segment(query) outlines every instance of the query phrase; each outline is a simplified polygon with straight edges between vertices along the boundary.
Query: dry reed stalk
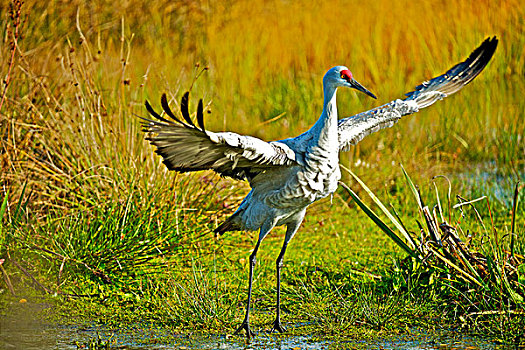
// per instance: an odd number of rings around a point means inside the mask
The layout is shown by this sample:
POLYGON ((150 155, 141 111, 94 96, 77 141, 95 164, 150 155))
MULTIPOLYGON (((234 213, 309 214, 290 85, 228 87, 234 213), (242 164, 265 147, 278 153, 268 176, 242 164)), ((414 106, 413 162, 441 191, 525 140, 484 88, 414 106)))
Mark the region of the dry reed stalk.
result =
POLYGON ((15 60, 15 54, 17 50, 18 46, 18 41, 20 37, 21 15, 21 10, 23 2, 20 0, 15 0, 10 4, 9 17, 13 28, 13 32, 8 24, 7 32, 10 39, 10 55, 9 60, 8 71, 4 83, 4 87, 0 101, 0 113, 6 98, 8 87, 11 81, 11 73, 14 66, 15 60))

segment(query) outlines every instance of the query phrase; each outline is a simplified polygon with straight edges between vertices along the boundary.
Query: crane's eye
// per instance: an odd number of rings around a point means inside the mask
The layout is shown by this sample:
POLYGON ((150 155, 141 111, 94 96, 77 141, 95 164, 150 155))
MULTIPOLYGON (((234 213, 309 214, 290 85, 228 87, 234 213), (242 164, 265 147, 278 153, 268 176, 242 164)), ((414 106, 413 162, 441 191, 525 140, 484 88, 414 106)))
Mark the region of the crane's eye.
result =
POLYGON ((341 79, 345 79, 345 76, 342 72, 340 75, 341 79))

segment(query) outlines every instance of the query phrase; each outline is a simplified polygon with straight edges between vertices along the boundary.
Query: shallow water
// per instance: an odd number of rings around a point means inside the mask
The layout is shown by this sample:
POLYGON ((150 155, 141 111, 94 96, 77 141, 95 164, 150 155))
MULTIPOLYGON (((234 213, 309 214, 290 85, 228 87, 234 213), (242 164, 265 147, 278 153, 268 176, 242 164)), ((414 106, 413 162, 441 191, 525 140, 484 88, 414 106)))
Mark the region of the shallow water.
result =
POLYGON ((503 347, 491 342, 466 337, 454 332, 446 332, 430 335, 423 332, 414 331, 415 335, 400 337, 396 339, 380 340, 370 342, 360 341, 343 342, 308 336, 282 336, 272 335, 260 332, 250 344, 246 343, 243 337, 235 337, 220 335, 185 335, 173 334, 168 330, 136 326, 118 329, 111 329, 107 327, 98 325, 84 326, 68 326, 60 325, 47 321, 40 316, 47 310, 52 310, 51 305, 44 302, 33 302, 24 303, 14 302, 9 303, 6 310, 2 310, 2 316, 0 320, 0 349, 22 349, 26 350, 37 349, 74 349, 85 348, 86 344, 99 342, 103 344, 108 343, 112 349, 162 349, 166 350, 175 349, 225 349, 229 350, 252 349, 309 349, 313 350, 324 349, 412 349, 499 349, 503 347))
MULTIPOLYGON (((458 179, 465 183, 466 187, 481 195, 488 195, 493 199, 503 204, 509 208, 512 206, 514 191, 517 181, 525 182, 525 165, 519 166, 512 168, 500 168, 493 162, 484 162, 486 163, 475 164, 465 170, 457 175, 458 179)), ((521 195, 523 196, 523 190, 521 195)))

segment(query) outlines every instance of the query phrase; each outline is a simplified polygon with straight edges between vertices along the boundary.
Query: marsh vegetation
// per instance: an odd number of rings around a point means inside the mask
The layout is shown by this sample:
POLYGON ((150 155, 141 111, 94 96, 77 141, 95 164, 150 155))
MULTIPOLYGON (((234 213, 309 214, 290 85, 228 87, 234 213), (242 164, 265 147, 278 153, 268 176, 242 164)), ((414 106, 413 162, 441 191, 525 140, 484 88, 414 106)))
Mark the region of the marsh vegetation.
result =
MULTIPOLYGON (((463 59, 487 36, 497 35, 501 42, 492 60, 479 77, 459 93, 366 139, 341 156, 341 163, 359 177, 419 243, 428 242, 429 231, 419 203, 426 203, 438 225, 446 221, 479 264, 460 253, 452 257, 430 244, 420 252, 423 259, 432 248, 437 251, 424 264, 408 254, 370 219, 346 190, 340 187, 332 199, 312 204, 302 228, 289 246, 282 275, 283 322, 290 325, 288 335, 312 334, 328 339, 375 339, 419 329, 434 330, 455 329, 513 344, 524 343, 525 313, 525 209, 522 186, 525 175, 525 79, 525 6, 519 1, 436 2, 344 1, 317 2, 245 1, 78 2, 45 3, 29 0, 2 5, 0 18, 2 31, 0 70, 2 74, 0 122, 0 306, 10 302, 12 295, 32 301, 25 286, 56 301, 58 313, 74 323, 131 324, 161 325, 177 333, 230 333, 242 321, 249 254, 257 238, 256 233, 231 233, 216 238, 212 230, 231 212, 248 190, 248 185, 207 173, 183 174, 169 173, 143 137, 138 116, 145 116, 144 100, 157 101, 164 91, 175 105, 202 66, 210 67, 193 88, 193 98, 203 97, 212 110, 205 123, 210 130, 230 130, 272 140, 296 135, 310 128, 321 112, 323 74, 331 65, 344 64, 380 98, 377 102, 344 90, 339 93, 339 114, 348 116, 392 100, 463 59), (412 180, 408 183, 400 163, 412 180), (440 255, 465 273, 444 262, 440 255), (482 200, 454 207, 484 196, 482 200)), ((254 283, 254 329, 269 329, 273 315, 275 280, 274 263, 285 231, 277 228, 261 245, 254 283)), ((391 227, 395 227, 352 175, 345 172, 343 181, 391 227)))

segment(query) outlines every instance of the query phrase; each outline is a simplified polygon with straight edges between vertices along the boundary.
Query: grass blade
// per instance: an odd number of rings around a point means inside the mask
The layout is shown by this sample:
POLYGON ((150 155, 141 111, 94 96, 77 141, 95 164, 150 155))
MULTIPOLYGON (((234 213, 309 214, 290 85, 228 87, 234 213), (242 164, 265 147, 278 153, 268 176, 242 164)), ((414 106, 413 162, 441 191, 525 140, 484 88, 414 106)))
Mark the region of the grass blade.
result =
MULTIPOLYGON (((518 207, 519 195, 520 188, 519 187, 519 180, 516 184, 514 193, 513 204, 512 214, 511 225, 511 239, 510 246, 511 256, 514 257, 514 252, 515 232, 515 222, 516 212, 518 207)), ((0 219, 1 217, 1 210, 0 212, 0 219)))
POLYGON ((401 165, 402 170, 406 180, 417 202, 420 209, 422 209, 422 205, 418 190, 407 173, 403 166, 401 165))
POLYGON ((417 250, 412 249, 400 238, 396 235, 394 231, 389 228, 367 205, 363 203, 355 193, 345 184, 341 182, 341 185, 347 190, 350 195, 359 206, 363 210, 367 216, 369 216, 380 229, 384 232, 401 248, 405 251, 411 256, 419 260, 420 260, 417 250))
MULTIPOLYGON (((397 211, 394 206, 390 203, 390 206, 396 218, 405 231, 408 232, 408 230, 404 224, 397 211)), ((410 238, 411 242, 414 247, 419 246, 419 243, 417 243, 413 240, 411 235, 408 235, 408 238, 410 238)))
POLYGON ((17 206, 12 219, 11 225, 13 226, 17 222, 19 214, 23 210, 22 206, 22 202, 25 194, 27 184, 27 180, 24 184, 17 206))
POLYGON ((0 241, 3 243, 4 238, 3 233, 3 216, 6 210, 7 206, 8 197, 9 193, 9 189, 6 190, 5 196, 0 207, 0 241))
POLYGON ((392 215, 379 199, 375 195, 364 183, 361 179, 360 179, 349 169, 342 165, 339 166, 343 169, 349 173, 361 186, 389 219, 403 235, 407 241, 411 246, 413 251, 417 246, 414 240, 410 235, 403 225, 401 225, 394 215, 392 215))
POLYGON ((435 182, 433 182, 434 187, 436 196, 436 200, 439 214, 440 214, 441 222, 444 222, 445 220, 443 214, 443 212, 440 199, 439 192, 437 186, 435 182))
MULTIPOLYGON (((0 207, 0 220, 3 220, 2 219, 4 214, 7 207, 8 196, 9 194, 9 189, 6 190, 5 196, 0 207)), ((0 228, 2 227, 0 224, 0 228)), ((1 221, 0 222, 1 224, 1 221)))

